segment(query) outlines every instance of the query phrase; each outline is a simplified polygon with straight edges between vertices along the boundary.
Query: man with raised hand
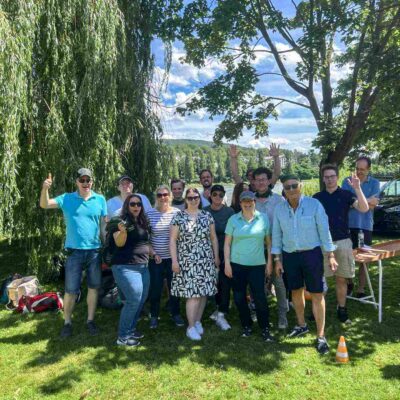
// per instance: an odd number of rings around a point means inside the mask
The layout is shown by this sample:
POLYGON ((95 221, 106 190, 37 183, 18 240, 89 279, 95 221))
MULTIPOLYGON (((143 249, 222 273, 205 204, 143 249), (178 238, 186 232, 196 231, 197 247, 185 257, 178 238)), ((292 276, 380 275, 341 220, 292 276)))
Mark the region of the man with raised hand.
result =
POLYGON ((338 186, 338 169, 336 165, 327 164, 321 167, 321 173, 325 187, 323 191, 316 193, 313 197, 320 201, 328 215, 330 232, 334 243, 337 247, 334 253, 338 264, 337 270, 333 273, 327 266, 327 260, 325 260, 325 276, 329 277, 334 275, 336 280, 337 312, 338 319, 343 323, 350 323, 346 306, 347 284, 347 279, 353 278, 355 274, 355 265, 348 221, 349 212, 353 208, 362 214, 370 210, 367 201, 361 189, 360 180, 355 173, 347 181, 348 185, 353 189, 355 194, 338 186))
MULTIPOLYGON (((358 238, 360 231, 362 231, 364 238, 364 244, 369 246, 372 245, 373 217, 373 211, 379 202, 380 184, 378 180, 370 176, 371 162, 371 158, 364 156, 360 156, 356 161, 356 174, 360 181, 361 185, 361 189, 365 196, 369 205, 369 209, 366 213, 354 208, 349 211, 349 224, 351 239, 353 243, 353 249, 359 247, 358 238)), ((364 267, 360 267, 359 272, 359 284, 357 292, 357 297, 362 298, 366 296, 365 292, 366 276, 364 267)), ((345 178, 342 183, 342 189, 349 190, 354 194, 355 192, 354 188, 349 183, 348 178, 345 178)), ((354 285, 351 280, 349 283, 349 294, 351 294, 354 285)))
MULTIPOLYGON (((108 218, 110 219, 114 216, 118 215, 120 211, 125 200, 129 194, 133 193, 133 181, 131 177, 127 175, 123 175, 117 179, 117 188, 120 194, 112 198, 107 201, 107 210, 108 218)), ((146 195, 137 193, 142 200, 143 208, 146 213, 152 209, 151 204, 146 195)))
POLYGON ((301 186, 299 178, 294 175, 287 175, 281 179, 286 197, 286 201, 277 205, 274 212, 274 220, 272 228, 272 253, 274 258, 276 273, 279 275, 283 273, 287 289, 291 291, 298 324, 288 336, 292 338, 302 336, 309 332, 304 316, 305 301, 304 294, 304 286, 311 295, 313 312, 316 321, 317 329, 316 349, 321 355, 329 353, 329 347, 324 335, 325 321, 325 301, 323 293, 323 281, 324 271, 322 250, 326 252, 331 270, 335 271, 337 267, 334 252, 335 248, 329 230, 328 218, 323 207, 319 201, 301 194, 301 186))
POLYGON ((77 173, 76 181, 77 191, 63 194, 54 198, 49 198, 49 191, 53 182, 51 173, 43 183, 40 198, 40 207, 44 209, 62 209, 66 226, 66 234, 65 247, 68 252, 65 268, 64 324, 61 333, 62 339, 72 336, 72 314, 75 304, 76 297, 80 290, 83 270, 86 270, 88 290, 87 299, 88 314, 87 321, 87 329, 91 335, 98 335, 98 329, 94 321, 98 295, 98 289, 101 285, 101 231, 107 215, 106 201, 104 197, 92 191, 93 177, 91 170, 84 168, 80 168, 77 173))

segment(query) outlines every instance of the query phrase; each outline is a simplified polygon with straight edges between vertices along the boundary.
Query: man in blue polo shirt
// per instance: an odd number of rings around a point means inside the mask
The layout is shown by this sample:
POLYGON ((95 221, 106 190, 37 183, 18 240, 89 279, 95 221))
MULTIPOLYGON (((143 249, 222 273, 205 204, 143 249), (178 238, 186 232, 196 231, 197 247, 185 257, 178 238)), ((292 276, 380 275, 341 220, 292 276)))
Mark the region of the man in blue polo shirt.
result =
POLYGON ((80 289, 83 269, 86 269, 88 289, 87 299, 88 311, 87 327, 90 334, 95 335, 99 332, 94 320, 95 312, 97 304, 98 290, 101 284, 101 241, 100 237, 101 231, 101 224, 105 222, 107 211, 105 198, 91 190, 93 182, 92 172, 86 168, 82 168, 78 170, 76 182, 77 191, 72 193, 65 193, 55 198, 49 198, 49 190, 52 185, 51 173, 43 183, 40 198, 40 207, 46 209, 55 209, 59 208, 63 211, 66 227, 66 236, 65 247, 69 254, 65 266, 64 325, 61 332, 61 338, 72 336, 72 313, 74 308, 76 297, 80 289))
MULTIPOLYGON (((369 212, 363 213, 354 208, 349 213, 349 225, 351 237, 353 244, 353 248, 358 248, 358 235, 361 229, 364 235, 364 243, 370 246, 372 243, 373 219, 373 209, 377 206, 379 201, 380 185, 379 181, 369 175, 371 166, 371 158, 364 156, 360 156, 356 161, 356 173, 361 183, 361 189, 367 200, 369 207, 369 212)), ((364 268, 359 268, 359 284, 357 293, 357 297, 361 298, 366 296, 365 292, 366 276, 364 268)), ((342 184, 342 189, 348 190, 354 193, 354 189, 349 184, 346 177, 342 184)), ((349 282, 349 292, 351 292, 353 287, 353 283, 349 282)))
POLYGON ((316 193, 313 197, 319 200, 323 206, 328 216, 330 232, 334 243, 337 247, 334 253, 338 264, 337 270, 333 273, 327 266, 327 260, 325 260, 325 276, 328 277, 335 275, 336 283, 336 292, 338 305, 337 310, 337 315, 340 321, 344 323, 350 323, 346 307, 347 283, 347 279, 353 278, 355 273, 355 263, 352 250, 352 243, 348 223, 348 216, 351 209, 353 208, 362 213, 368 212, 369 206, 360 186, 360 181, 355 173, 347 181, 348 185, 354 189, 354 194, 348 190, 344 190, 338 186, 338 169, 336 165, 327 164, 321 167, 321 173, 325 186, 325 190, 316 193))
POLYGON ((316 320, 317 330, 316 349, 321 354, 328 353, 329 347, 324 335, 325 319, 325 302, 323 294, 323 279, 324 271, 322 250, 327 253, 330 268, 335 271, 337 267, 334 251, 337 247, 333 244, 329 229, 328 219, 323 207, 319 201, 301 194, 301 186, 298 176, 289 175, 281 178, 286 198, 286 201, 277 205, 274 212, 274 220, 272 228, 272 247, 271 252, 274 256, 275 268, 278 275, 283 273, 287 289, 291 291, 298 324, 289 335, 289 337, 299 337, 309 332, 304 316, 304 286, 311 295, 313 312, 316 320))

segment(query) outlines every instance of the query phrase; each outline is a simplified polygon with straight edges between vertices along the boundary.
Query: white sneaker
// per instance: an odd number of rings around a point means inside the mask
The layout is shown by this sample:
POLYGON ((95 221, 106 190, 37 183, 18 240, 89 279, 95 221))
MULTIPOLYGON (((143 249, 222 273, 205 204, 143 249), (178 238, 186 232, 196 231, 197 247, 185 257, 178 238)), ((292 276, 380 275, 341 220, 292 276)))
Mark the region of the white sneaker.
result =
POLYGON ((204 330, 202 325, 200 321, 196 321, 195 324, 195 328, 197 331, 199 335, 203 335, 204 334, 204 330))
POLYGON ((216 324, 221 330, 226 331, 232 328, 225 318, 224 314, 222 312, 218 312, 218 315, 216 320, 216 324))
POLYGON ((216 321, 218 316, 218 310, 215 310, 210 316, 209 318, 213 320, 214 321, 216 321))
POLYGON ((201 340, 201 336, 200 335, 195 327, 190 327, 192 328, 187 328, 186 335, 189 339, 196 341, 200 341, 201 340))

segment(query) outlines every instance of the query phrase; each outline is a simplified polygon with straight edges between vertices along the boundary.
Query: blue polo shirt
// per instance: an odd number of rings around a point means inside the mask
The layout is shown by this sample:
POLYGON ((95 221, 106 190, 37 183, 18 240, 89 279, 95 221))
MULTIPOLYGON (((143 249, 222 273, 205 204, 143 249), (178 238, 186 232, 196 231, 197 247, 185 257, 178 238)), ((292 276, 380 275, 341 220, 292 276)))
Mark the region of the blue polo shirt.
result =
POLYGON ((333 241, 336 241, 350 238, 350 234, 348 220, 349 212, 356 199, 355 195, 351 192, 347 190, 343 190, 339 186, 334 192, 330 193, 326 190, 316 193, 313 197, 320 201, 323 206, 328 217, 330 231, 333 241))
POLYGON ((81 197, 78 192, 68 193, 59 196, 54 199, 63 213, 66 226, 66 233, 65 248, 80 249, 85 250, 101 248, 100 231, 100 218, 107 216, 107 208, 104 196, 98 194, 92 191, 91 196, 86 201, 81 197))
MULTIPOLYGON (((355 209, 351 209, 349 212, 349 227, 356 229, 362 229, 370 231, 373 231, 373 210, 370 210, 365 213, 363 213, 355 209)), ((380 189, 380 184, 378 180, 370 176, 368 176, 365 182, 361 183, 361 189, 367 199, 370 197, 379 197, 380 189)), ((348 183, 346 177, 342 184, 342 189, 348 190, 355 193, 352 187, 348 183)))
POLYGON ((266 263, 265 254, 265 237, 270 235, 270 226, 268 216, 255 210, 254 218, 249 222, 243 217, 242 212, 235 214, 229 218, 225 231, 225 234, 232 236, 231 251, 231 262, 247 266, 251 266, 262 265, 266 263))

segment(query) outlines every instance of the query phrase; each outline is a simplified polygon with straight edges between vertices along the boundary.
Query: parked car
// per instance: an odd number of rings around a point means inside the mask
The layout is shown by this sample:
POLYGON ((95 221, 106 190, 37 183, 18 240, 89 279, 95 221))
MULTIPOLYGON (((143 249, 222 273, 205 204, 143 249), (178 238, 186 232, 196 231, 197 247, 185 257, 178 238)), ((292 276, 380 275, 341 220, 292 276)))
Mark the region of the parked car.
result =
POLYGON ((374 231, 387 233, 394 232, 400 232, 400 177, 389 182, 382 187, 380 194, 380 200, 379 204, 374 211, 374 231))

